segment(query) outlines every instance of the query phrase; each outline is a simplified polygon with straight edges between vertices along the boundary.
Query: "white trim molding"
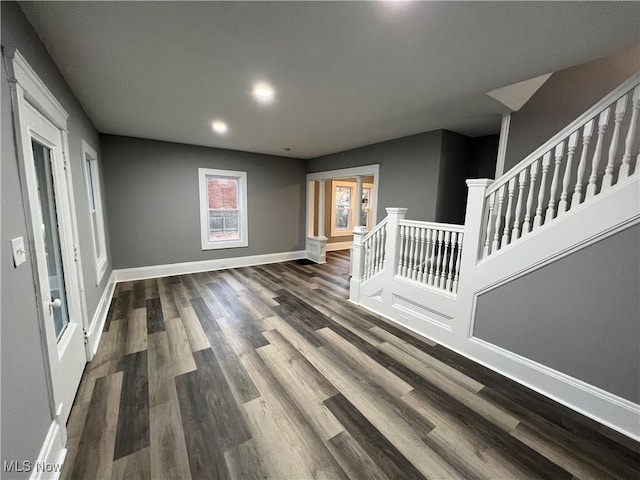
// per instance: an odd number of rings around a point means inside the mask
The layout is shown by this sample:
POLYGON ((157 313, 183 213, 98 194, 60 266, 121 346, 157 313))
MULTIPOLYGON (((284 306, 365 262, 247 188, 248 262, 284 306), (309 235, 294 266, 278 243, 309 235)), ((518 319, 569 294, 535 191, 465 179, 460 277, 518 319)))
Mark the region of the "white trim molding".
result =
POLYGON ((437 343, 557 402, 635 440, 640 442, 640 406, 634 403, 549 367, 545 366, 475 337, 467 338, 461 337, 437 322, 436 318, 425 318, 407 310, 402 310, 369 297, 360 297, 360 305, 373 312, 387 319, 394 324, 437 343))
POLYGON ((132 281, 137 280, 195 273, 233 268, 245 267, 266 264, 283 262, 302 259, 306 259, 306 250, 295 251, 219 259, 158 265, 113 270, 113 274, 115 282, 132 281))
POLYGON ((104 222, 104 214, 101 178, 98 155, 95 149, 83 139, 81 140, 82 160, 82 166, 85 179, 85 184, 87 200, 87 205, 89 209, 91 232, 92 232, 96 287, 100 284, 106 272, 108 263, 107 245, 104 222), (101 254, 97 253, 101 250, 101 254))
POLYGON ((350 249, 353 243, 353 241, 345 241, 341 242, 327 243, 326 247, 326 251, 328 252, 333 251, 337 251, 346 250, 350 249))
POLYGON ((201 242, 202 250, 220 249, 248 247, 248 233, 247 172, 204 168, 199 168, 198 173, 199 195, 199 203, 201 238, 201 242), (209 195, 208 186, 208 181, 209 177, 216 177, 237 180, 237 196, 239 239, 223 241, 211 241, 210 236, 209 195))
POLYGON ((115 273, 112 271, 107 284, 97 306, 86 333, 86 337, 88 342, 88 361, 90 361, 93 357, 96 354, 109 309, 110 304, 115 288, 115 273))
POLYGON ((67 119, 69 115, 42 81, 24 58, 16 49, 13 53, 13 76, 18 83, 24 90, 24 97, 33 104, 57 127, 65 131, 67 130, 67 119))
POLYGON ((336 170, 324 171, 307 174, 307 181, 325 180, 339 178, 347 178, 359 176, 366 176, 379 175, 380 164, 372 164, 366 166, 345 168, 336 170))
POLYGON ((50 425, 49 429, 42 446, 35 464, 30 464, 31 470, 30 480, 55 480, 59 478, 61 473, 67 450, 65 443, 64 433, 55 419, 50 425))

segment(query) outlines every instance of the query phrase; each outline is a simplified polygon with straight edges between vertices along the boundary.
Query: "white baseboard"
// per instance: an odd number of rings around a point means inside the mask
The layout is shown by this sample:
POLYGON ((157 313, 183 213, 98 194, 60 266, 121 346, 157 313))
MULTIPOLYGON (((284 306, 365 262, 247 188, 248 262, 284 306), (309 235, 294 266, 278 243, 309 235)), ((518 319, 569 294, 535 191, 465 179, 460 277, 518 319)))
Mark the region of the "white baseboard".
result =
POLYGON ((406 311, 400 312, 392 306, 360 296, 360 305, 404 328, 438 343, 559 403, 635 440, 640 442, 640 405, 625 399, 556 370, 474 337, 466 338, 458 336, 434 322, 426 321, 406 311))
POLYGON ((54 420, 51 424, 44 442, 35 464, 31 464, 31 471, 30 480, 57 480, 60 476, 63 464, 66 456, 67 450, 64 442, 63 433, 57 421, 54 420))
POLYGON ((91 320, 87 333, 88 339, 88 361, 90 361, 96 353, 104 326, 115 287, 115 271, 112 271, 107 284, 104 290, 92 319, 91 320))
POLYGON ((244 267, 302 259, 308 257, 305 250, 238 257, 179 263, 122 269, 118 269, 113 271, 115 282, 129 281, 195 273, 222 269, 244 267))
POLYGON ((326 247, 326 251, 334 251, 345 250, 349 249, 352 245, 353 241, 343 241, 345 242, 327 243, 326 247))

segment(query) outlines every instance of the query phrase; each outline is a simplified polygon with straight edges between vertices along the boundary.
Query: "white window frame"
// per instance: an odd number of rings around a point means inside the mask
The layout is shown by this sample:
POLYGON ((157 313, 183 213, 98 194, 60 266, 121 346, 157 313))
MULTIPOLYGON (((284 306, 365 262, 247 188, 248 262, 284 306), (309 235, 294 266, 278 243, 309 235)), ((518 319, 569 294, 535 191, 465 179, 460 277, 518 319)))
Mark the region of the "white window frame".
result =
MULTIPOLYGON (((352 236, 355 223, 355 215, 361 213, 362 206, 360 198, 360 203, 355 199, 357 186, 356 181, 338 180, 332 180, 331 197, 331 226, 330 231, 331 237, 341 237, 352 236), (337 212, 335 200, 336 192, 337 187, 347 187, 352 189, 352 193, 349 208, 349 219, 348 228, 344 230, 338 230, 336 227, 336 220, 337 212), (356 213, 359 207, 361 208, 356 213)), ((368 223, 367 230, 371 229, 373 219, 372 198, 370 198, 370 202, 368 209, 368 223)), ((363 190, 368 187, 371 191, 370 197, 374 195, 374 183, 363 183, 363 190)))
POLYGON ((95 149, 93 148, 83 139, 82 142, 82 160, 89 213, 92 235, 93 255, 95 267, 96 285, 99 285, 103 279, 107 269, 108 261, 107 253, 106 232, 104 221, 103 203, 98 155, 95 149), (95 206, 95 224, 93 213, 91 208, 92 202, 95 206), (86 164, 91 163, 91 176, 86 164), (94 196, 93 203, 91 197, 92 191, 94 196), (102 255, 97 254, 101 249, 102 255), (98 248, 101 243, 102 249, 98 248))
POLYGON ((244 247, 248 247, 248 232, 247 173, 243 171, 237 171, 203 168, 199 168, 198 172, 201 243, 203 250, 234 248, 244 247), (237 178, 239 182, 239 203, 238 207, 239 213, 240 239, 229 241, 209 241, 209 219, 207 178, 212 176, 237 178))

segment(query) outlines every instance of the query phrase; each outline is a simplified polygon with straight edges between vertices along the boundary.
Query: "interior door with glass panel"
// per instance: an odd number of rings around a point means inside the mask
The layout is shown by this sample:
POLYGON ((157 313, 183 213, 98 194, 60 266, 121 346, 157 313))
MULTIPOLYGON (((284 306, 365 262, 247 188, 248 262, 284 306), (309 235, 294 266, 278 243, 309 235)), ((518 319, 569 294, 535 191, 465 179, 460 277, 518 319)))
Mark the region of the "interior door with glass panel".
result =
POLYGON ((39 302, 42 310, 56 413, 60 415, 62 423, 66 422, 86 361, 82 318, 73 244, 72 221, 69 199, 70 178, 64 164, 62 153, 62 132, 58 129, 29 104, 25 102, 25 107, 21 114, 23 129, 23 147, 26 179, 32 223, 35 264, 37 269, 39 302))

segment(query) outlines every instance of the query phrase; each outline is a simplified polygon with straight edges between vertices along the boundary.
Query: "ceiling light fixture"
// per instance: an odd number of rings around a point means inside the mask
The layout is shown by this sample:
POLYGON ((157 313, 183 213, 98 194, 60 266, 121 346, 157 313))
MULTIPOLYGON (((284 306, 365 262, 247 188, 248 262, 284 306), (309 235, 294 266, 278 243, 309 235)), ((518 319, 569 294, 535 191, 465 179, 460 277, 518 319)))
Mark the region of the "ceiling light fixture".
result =
POLYGON ((212 127, 215 132, 222 135, 228 132, 228 127, 226 123, 222 121, 217 120, 212 123, 212 127))
POLYGON ((261 103, 268 103, 272 102, 275 96, 275 92, 272 86, 266 83, 256 83, 253 88, 253 95, 256 100, 261 103))

